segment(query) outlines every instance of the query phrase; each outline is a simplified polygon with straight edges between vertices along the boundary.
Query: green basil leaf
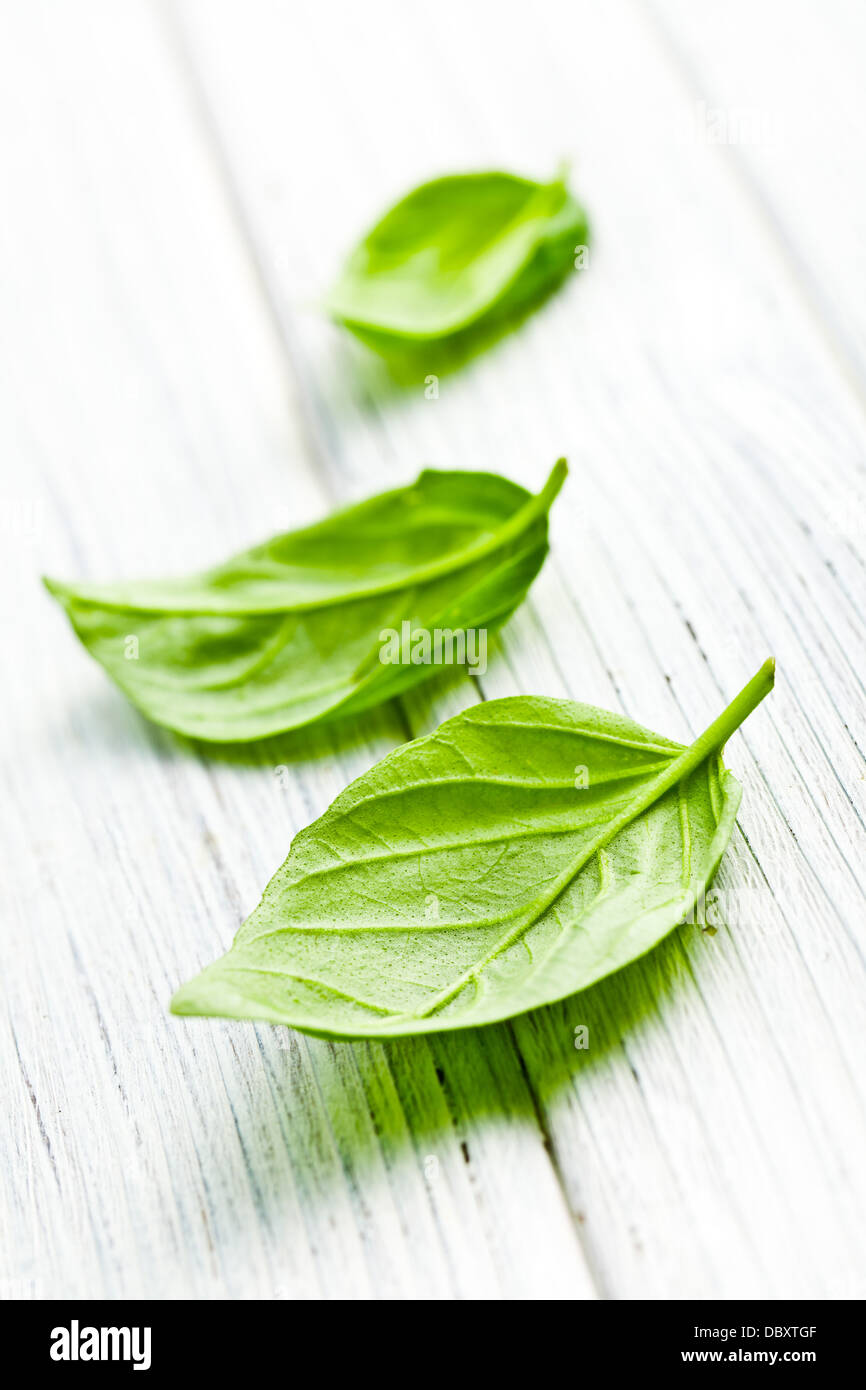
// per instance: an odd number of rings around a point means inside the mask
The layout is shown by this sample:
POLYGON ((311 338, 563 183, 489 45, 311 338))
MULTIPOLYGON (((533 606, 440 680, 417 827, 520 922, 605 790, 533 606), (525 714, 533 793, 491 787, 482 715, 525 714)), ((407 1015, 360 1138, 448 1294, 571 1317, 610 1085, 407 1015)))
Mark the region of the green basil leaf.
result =
POLYGON ((498 171, 445 177, 420 186, 391 209, 352 252, 327 302, 331 313, 370 345, 387 354, 415 345, 448 339, 494 315, 507 317, 524 311, 556 286, 575 265, 575 251, 588 237, 586 217, 560 179, 545 185, 498 171))
POLYGON ((297 835, 287 858, 227 954, 178 991, 172 1002, 173 1012, 261 1019, 336 1038, 399 1036, 490 1023, 565 997, 594 983, 652 948, 689 912, 712 877, 732 833, 741 788, 721 762, 722 745, 773 686, 774 666, 769 660, 726 710, 690 747, 683 747, 613 713, 556 699, 516 697, 480 704, 389 755, 346 789, 323 816, 297 835))
POLYGON ((547 514, 568 470, 560 459, 538 496, 497 474, 424 471, 413 485, 379 495, 302 530, 285 533, 215 569, 180 580, 74 586, 46 579, 47 588, 62 604, 79 638, 132 702, 151 719, 185 735, 218 742, 245 741, 273 735, 320 719, 356 712, 399 694, 436 671, 435 659, 466 659, 456 634, 480 634, 501 624, 523 600, 547 553, 547 514), (400 651, 384 662, 383 632, 407 634, 400 651), (437 649, 432 644, 437 632, 455 634, 437 649))

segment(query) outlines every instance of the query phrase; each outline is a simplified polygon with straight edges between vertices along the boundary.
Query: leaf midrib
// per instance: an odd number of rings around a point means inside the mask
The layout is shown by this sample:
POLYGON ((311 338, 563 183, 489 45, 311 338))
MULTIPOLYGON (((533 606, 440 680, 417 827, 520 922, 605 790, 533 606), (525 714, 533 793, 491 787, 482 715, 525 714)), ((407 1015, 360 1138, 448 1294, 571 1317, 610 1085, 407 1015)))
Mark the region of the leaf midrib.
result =
POLYGON ((655 778, 610 822, 608 826, 555 881, 553 890, 541 896, 518 918, 516 923, 489 952, 435 997, 421 1013, 410 1012, 405 1017, 419 1019, 439 1010, 487 965, 523 935, 529 928, 562 894, 595 854, 602 850, 630 824, 659 800, 666 792, 679 785, 714 753, 718 753, 726 741, 772 687, 774 678, 774 662, 767 661, 725 710, 688 748, 655 778))
MULTIPOLYGON (((606 820, 603 814, 590 820, 582 820, 566 826, 533 826, 526 830, 495 834, 487 837, 468 838, 406 848, 390 849, 383 853, 368 855, 357 855, 349 860, 305 871, 289 886, 294 887, 301 883, 338 872, 349 872, 361 866, 372 865, 428 856, 440 852, 500 844, 507 845, 513 841, 550 835, 573 834, 606 820)), ((465 783, 511 787, 542 792, 573 789, 573 782, 560 782, 543 784, 483 778, 466 778, 462 779, 444 779, 435 785, 461 785, 465 783)), ((639 772, 625 772, 613 777, 595 780, 592 786, 597 787, 662 770, 659 764, 653 764, 639 772)), ((423 791, 430 783, 420 783, 416 786, 423 791)))
POLYGON ((247 617, 278 613, 292 614, 317 611, 423 584, 468 567, 501 548, 528 528, 533 522, 546 515, 562 485, 567 471, 565 459, 558 459, 539 494, 531 494, 517 511, 489 535, 462 550, 393 578, 314 599, 245 606, 168 606, 157 603, 152 606, 104 595, 90 597, 75 587, 47 578, 45 584, 55 596, 82 606, 116 612, 134 612, 158 615, 198 617, 247 617))

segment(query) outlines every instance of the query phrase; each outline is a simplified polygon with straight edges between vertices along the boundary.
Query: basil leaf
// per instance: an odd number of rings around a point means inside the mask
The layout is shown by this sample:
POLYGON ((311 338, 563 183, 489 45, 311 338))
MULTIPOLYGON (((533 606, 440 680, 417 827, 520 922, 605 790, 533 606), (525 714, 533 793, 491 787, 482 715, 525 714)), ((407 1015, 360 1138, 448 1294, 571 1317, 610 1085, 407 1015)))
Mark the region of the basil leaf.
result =
POLYGON ((133 703, 154 721, 189 736, 220 742, 253 740, 336 715, 356 712, 390 698, 434 673, 429 657, 462 657, 457 639, 426 653, 415 637, 491 629, 504 621, 523 600, 547 553, 547 513, 568 469, 560 459, 537 497, 499 474, 424 471, 413 485, 379 495, 302 530, 284 533, 214 569, 185 579, 95 586, 44 582, 61 603, 81 641, 133 703), (384 663, 382 633, 388 630, 407 635, 400 652, 384 663))
POLYGON ((371 346, 386 354, 401 351, 408 346, 447 339, 495 315, 506 317, 522 312, 555 287, 575 264, 575 248, 589 235, 585 216, 560 179, 544 185, 502 172, 451 175, 420 186, 392 208, 352 252, 327 303, 332 314, 371 346))
POLYGON ((579 991, 651 949, 685 916, 709 882, 732 833, 741 788, 721 762, 722 745, 773 686, 774 664, 769 660, 720 717, 687 749, 624 718, 586 705, 535 697, 508 698, 478 705, 386 757, 344 791, 322 817, 297 835, 286 860, 226 955, 178 991, 172 1002, 173 1012, 261 1019, 336 1038, 398 1036, 491 1023, 579 991))

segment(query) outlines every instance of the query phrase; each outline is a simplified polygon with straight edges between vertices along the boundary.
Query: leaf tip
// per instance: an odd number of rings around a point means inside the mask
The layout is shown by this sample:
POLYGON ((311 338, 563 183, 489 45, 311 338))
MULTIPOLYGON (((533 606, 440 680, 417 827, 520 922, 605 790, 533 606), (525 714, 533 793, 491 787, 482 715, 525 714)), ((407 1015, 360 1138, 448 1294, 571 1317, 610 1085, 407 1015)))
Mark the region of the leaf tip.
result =
POLYGON ((189 988, 188 983, 179 987, 172 996, 169 1005, 169 1013, 178 1016, 188 1016, 196 1012, 195 1006, 189 995, 189 988))
POLYGON ((555 462, 543 491, 552 501, 560 490, 568 474, 568 466, 566 458, 562 456, 555 462))
POLYGON ((746 687, 744 692, 753 692, 754 696, 753 708, 759 703, 773 690, 775 682, 775 657, 769 657, 763 663, 746 687))

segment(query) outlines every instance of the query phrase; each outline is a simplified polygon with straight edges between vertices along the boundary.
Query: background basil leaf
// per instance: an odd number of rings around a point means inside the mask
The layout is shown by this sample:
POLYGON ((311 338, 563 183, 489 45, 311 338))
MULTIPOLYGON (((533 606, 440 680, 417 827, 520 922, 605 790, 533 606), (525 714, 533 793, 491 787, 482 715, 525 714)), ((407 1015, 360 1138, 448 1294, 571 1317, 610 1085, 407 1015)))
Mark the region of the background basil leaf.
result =
POLYGON ((332 314, 373 347, 386 354, 457 335, 488 317, 517 315, 554 288, 575 265, 575 248, 589 236, 585 216, 560 179, 545 185, 504 173, 493 172, 450 176, 422 185, 394 206, 352 252, 327 302, 332 314))
POLYGON ((79 638, 129 698, 150 718, 186 735, 219 742, 254 740, 328 717, 357 711, 392 697, 436 672, 436 665, 384 664, 379 660, 381 630, 409 623, 412 631, 493 629, 521 603, 547 552, 547 512, 568 470, 560 459, 537 497, 497 474, 424 471, 413 485, 371 498, 303 530, 284 533, 210 571, 180 580, 74 586, 46 579, 48 590, 61 602, 79 638))
POLYGON ((480 704, 386 757, 344 791, 321 818, 296 836, 288 857, 226 955, 177 992, 173 1012, 262 1019, 333 1037, 394 1036, 491 1023, 580 990, 652 948, 685 916, 714 873, 733 829, 741 788, 721 762, 720 747, 773 686, 773 663, 769 660, 718 719, 687 749, 620 716, 570 702, 526 696, 480 704))

